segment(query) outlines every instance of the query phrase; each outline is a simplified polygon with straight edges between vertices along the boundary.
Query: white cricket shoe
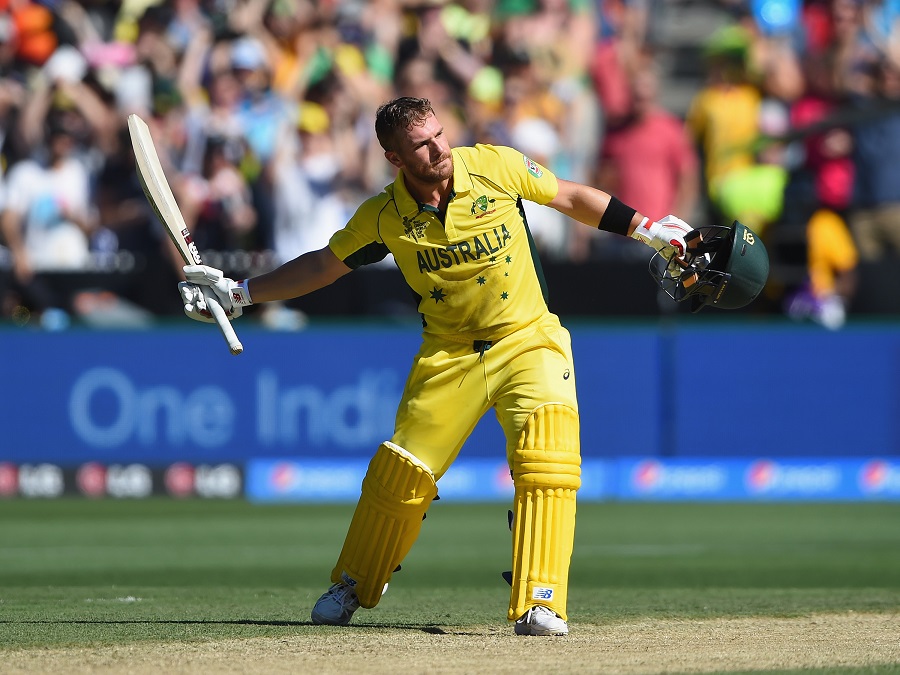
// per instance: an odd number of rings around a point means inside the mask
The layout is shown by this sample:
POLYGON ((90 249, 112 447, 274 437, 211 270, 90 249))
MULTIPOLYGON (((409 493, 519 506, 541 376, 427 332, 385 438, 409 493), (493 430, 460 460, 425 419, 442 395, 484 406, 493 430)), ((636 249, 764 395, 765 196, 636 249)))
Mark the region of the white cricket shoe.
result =
POLYGON ((314 624, 339 625, 348 625, 354 613, 360 606, 357 595, 352 586, 340 582, 332 585, 317 601, 311 613, 311 618, 314 624))
POLYGON ((532 607, 521 617, 515 623, 514 629, 516 635, 532 635, 539 636, 568 635, 568 623, 550 609, 541 605, 537 605, 532 607))

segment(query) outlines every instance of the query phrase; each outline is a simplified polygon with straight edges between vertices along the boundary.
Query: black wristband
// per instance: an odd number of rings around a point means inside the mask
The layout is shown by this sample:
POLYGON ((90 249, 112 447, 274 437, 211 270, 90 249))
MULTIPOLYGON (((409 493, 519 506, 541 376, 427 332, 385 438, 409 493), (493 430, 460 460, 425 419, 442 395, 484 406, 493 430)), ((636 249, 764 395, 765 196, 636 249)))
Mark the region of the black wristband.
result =
POLYGON ((637 214, 636 210, 629 207, 615 197, 611 197, 609 203, 602 216, 598 225, 599 229, 626 236, 634 216, 637 214))

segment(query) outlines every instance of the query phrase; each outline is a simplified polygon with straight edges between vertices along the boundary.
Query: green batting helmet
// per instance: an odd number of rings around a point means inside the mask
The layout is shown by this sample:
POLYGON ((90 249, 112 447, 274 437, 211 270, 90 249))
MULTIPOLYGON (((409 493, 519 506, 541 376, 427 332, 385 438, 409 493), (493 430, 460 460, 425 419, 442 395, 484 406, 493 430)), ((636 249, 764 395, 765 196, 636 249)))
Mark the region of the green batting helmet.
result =
POLYGON ((723 309, 734 309, 746 306, 757 297, 765 285, 769 271, 769 258, 761 237, 737 220, 730 226, 699 227, 685 237, 688 249, 682 261, 658 253, 651 258, 650 272, 661 288, 671 297, 679 302, 691 298, 691 312, 697 312, 707 305, 723 309))

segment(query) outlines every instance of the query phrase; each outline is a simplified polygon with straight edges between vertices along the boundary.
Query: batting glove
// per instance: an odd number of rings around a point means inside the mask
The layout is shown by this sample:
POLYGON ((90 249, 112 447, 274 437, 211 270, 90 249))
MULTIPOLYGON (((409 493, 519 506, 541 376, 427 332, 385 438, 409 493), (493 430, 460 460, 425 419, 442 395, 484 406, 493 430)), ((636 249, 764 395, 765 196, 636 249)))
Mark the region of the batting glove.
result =
MULTIPOLYGON (((668 275, 674 278, 679 278, 687 266, 684 261, 686 252, 690 247, 690 241, 697 235, 689 236, 695 230, 689 224, 673 215, 669 215, 659 221, 655 222, 645 218, 630 236, 640 241, 655 249, 668 261, 667 270, 668 275)), ((698 256, 692 259, 696 266, 701 268, 705 266, 707 256, 698 256)))
POLYGON ((669 215, 659 221, 650 221, 646 217, 630 236, 663 253, 662 254, 668 258, 675 254, 682 258, 687 248, 685 236, 694 229, 689 224, 673 215, 669 215))
POLYGON ((209 288, 215 295, 230 320, 240 317, 244 306, 252 304, 246 279, 238 282, 224 276, 223 271, 204 265, 188 265, 183 268, 186 280, 177 284, 184 303, 185 314, 192 319, 205 322, 213 322, 203 291, 204 286, 209 288))

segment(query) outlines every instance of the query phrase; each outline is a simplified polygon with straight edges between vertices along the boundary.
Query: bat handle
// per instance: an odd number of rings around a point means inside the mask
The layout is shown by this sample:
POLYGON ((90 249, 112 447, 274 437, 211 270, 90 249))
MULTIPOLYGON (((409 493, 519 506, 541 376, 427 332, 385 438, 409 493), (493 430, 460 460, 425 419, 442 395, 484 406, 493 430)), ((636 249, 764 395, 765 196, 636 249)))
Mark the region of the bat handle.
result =
POLYGON ((235 355, 242 353, 243 347, 236 334, 234 329, 218 299, 214 292, 205 285, 202 289, 207 306, 215 321, 219 327, 227 343, 232 354, 235 355))

